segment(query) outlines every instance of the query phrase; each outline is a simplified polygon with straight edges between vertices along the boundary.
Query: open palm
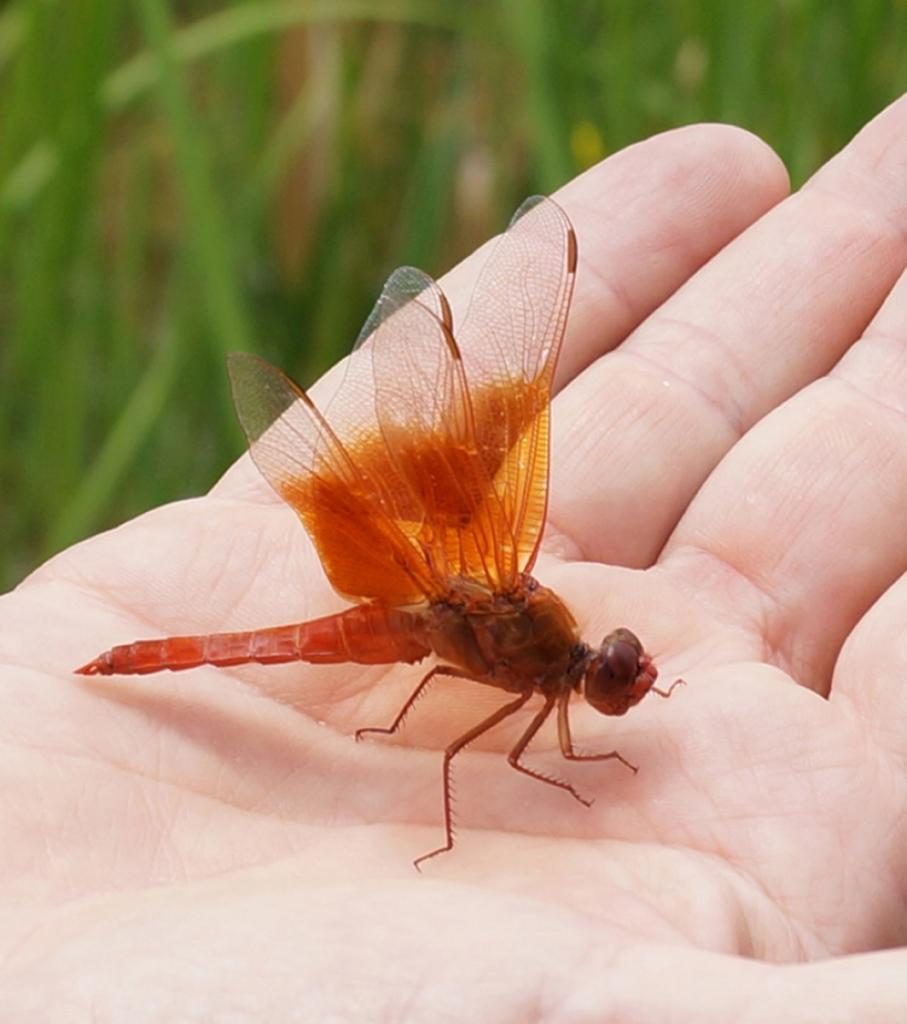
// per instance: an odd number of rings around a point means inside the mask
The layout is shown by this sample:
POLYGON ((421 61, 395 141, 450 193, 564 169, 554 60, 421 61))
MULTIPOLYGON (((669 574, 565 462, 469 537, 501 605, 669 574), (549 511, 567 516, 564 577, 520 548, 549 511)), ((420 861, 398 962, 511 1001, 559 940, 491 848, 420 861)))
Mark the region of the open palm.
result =
MULTIPOLYGON (((58 556, 2 601, 2 863, 6 988, 23 1009, 88 1006, 133 1020, 204 1019, 411 1019, 530 1020, 729 1019, 744 1008, 835 1011, 875 986, 888 960, 843 957, 903 942, 907 856, 905 805, 907 560, 907 283, 897 281, 907 261, 907 103, 883 113, 792 199, 778 160, 750 135, 707 125, 656 137, 587 172, 556 195, 577 228, 581 262, 554 407, 550 520, 536 574, 568 602, 590 643, 621 624, 639 633, 668 683, 681 674, 689 685, 613 721, 577 704, 573 727, 583 750, 618 750, 641 769, 635 777, 617 762, 567 766, 546 730, 527 757, 595 799, 590 809, 509 769, 502 755, 528 719, 511 720, 457 760, 457 848, 416 874, 410 862, 442 840, 439 750, 503 700, 495 690, 442 679, 392 741, 352 742, 357 727, 388 724, 424 669, 289 665, 85 681, 70 671, 106 647, 142 636, 249 628, 311 618, 339 608, 300 524, 243 459, 205 498, 160 509, 58 556), (841 957, 780 980, 772 963, 815 960, 841 957)), ((456 307, 466 302, 480 256, 443 282, 456 307)))

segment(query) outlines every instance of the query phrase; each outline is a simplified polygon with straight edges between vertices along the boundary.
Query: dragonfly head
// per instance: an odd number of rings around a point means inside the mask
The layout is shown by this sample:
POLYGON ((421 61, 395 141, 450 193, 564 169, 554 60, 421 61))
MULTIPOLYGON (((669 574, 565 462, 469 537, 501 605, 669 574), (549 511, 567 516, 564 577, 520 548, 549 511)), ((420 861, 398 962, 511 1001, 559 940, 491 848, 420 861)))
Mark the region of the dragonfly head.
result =
POLYGON ((591 658, 585 671, 583 693, 588 703, 601 713, 614 716, 621 715, 641 701, 657 680, 657 670, 636 635, 626 628, 619 628, 605 637, 599 650, 591 658))

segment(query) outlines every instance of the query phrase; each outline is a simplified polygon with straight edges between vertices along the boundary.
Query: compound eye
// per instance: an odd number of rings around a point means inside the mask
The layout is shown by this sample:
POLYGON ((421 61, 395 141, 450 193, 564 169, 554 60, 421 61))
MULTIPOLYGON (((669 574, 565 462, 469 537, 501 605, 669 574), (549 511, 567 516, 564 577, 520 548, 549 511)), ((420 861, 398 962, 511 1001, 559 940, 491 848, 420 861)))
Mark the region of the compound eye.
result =
POLYGON ((616 684, 624 684, 633 682, 637 675, 639 664, 639 646, 624 638, 603 643, 602 652, 602 658, 599 673, 606 675, 616 684))

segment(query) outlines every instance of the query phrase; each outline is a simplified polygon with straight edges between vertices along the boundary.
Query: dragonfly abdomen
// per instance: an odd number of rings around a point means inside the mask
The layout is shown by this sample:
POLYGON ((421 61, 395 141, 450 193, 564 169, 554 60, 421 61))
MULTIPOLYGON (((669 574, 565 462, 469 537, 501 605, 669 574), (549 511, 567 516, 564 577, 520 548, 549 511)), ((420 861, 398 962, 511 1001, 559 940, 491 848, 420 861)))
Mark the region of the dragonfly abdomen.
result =
POLYGON ((85 675, 143 674, 165 670, 178 671, 205 665, 228 667, 251 663, 272 664, 288 662, 382 664, 419 661, 431 651, 423 636, 422 620, 418 615, 376 604, 365 604, 317 620, 250 631, 185 636, 139 641, 114 647, 76 671, 85 675))

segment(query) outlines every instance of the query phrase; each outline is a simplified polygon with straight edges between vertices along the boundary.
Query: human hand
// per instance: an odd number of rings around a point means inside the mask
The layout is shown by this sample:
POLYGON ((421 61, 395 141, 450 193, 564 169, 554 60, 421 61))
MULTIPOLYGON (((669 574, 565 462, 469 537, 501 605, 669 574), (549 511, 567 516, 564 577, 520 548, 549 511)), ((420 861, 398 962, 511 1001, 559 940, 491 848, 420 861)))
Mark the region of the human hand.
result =
MULTIPOLYGON (((414 712, 397 744, 351 741, 356 727, 387 724, 423 669, 291 666, 84 681, 69 672, 105 647, 141 636, 247 628, 314 617, 339 608, 299 523, 243 460, 205 498, 163 508, 60 555, 2 601, 3 759, 6 989, 17 1008, 90 1008, 128 1019, 334 1019, 683 1019, 853 1019, 884 992, 896 1010, 907 1005, 900 954, 845 957, 903 942, 905 666, 907 531, 900 528, 907 487, 903 341, 907 103, 883 114, 796 196, 776 207, 787 185, 778 161, 756 140, 730 128, 700 126, 662 136, 616 155, 557 194, 579 234, 580 270, 554 407, 550 522, 536 574, 567 601, 591 642, 619 624, 633 628, 656 657, 665 684, 681 673, 690 684, 666 702, 650 699, 617 721, 576 705, 574 722, 584 749, 617 749, 641 768, 635 777, 614 763, 561 766, 551 736, 537 742, 530 763, 555 766, 596 802, 590 810, 509 770, 502 755, 522 723, 513 721, 457 761, 458 846, 417 875, 409 862, 441 839, 440 750, 501 698, 470 684, 439 685, 414 712), (839 958, 786 970, 772 964, 839 958)), ((477 264, 471 260, 443 283, 462 309, 477 264)))

